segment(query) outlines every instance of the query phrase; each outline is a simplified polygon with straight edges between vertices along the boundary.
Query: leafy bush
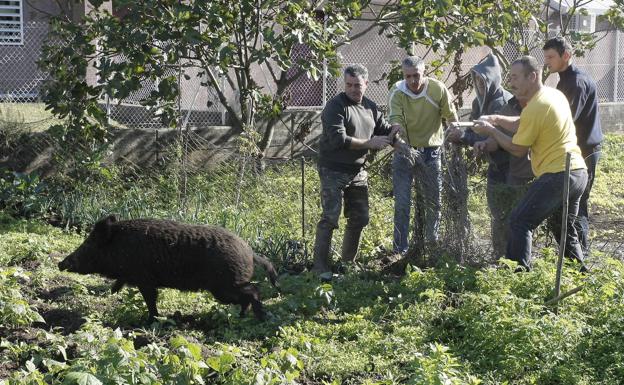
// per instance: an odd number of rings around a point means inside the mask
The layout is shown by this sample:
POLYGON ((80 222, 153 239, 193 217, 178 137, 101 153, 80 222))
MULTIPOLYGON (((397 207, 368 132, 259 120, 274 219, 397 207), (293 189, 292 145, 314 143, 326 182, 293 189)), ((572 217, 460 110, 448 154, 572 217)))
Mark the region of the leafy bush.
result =
POLYGON ((429 354, 417 354, 415 358, 410 365, 409 371, 415 372, 407 379, 406 384, 423 385, 477 385, 482 382, 471 375, 463 373, 461 365, 455 357, 449 353, 449 348, 438 344, 429 344, 429 354))
POLYGON ((0 267, 0 325, 13 326, 20 326, 29 325, 34 322, 45 322, 41 316, 29 303, 22 294, 20 288, 23 284, 29 281, 29 277, 19 268, 14 268, 4 269, 0 267))
POLYGON ((0 207, 14 215, 27 218, 35 216, 42 216, 48 213, 50 204, 47 192, 47 184, 40 179, 39 175, 34 173, 28 174, 24 173, 12 172, 5 170, 0 174, 0 207))

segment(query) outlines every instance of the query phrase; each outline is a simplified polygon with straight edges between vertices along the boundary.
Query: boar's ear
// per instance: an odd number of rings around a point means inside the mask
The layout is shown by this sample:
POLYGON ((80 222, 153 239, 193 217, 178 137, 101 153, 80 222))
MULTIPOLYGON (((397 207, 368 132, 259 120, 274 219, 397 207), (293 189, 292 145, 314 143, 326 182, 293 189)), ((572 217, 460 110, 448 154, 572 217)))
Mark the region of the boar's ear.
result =
POLYGON ((94 226, 93 232, 96 234, 99 241, 104 242, 108 241, 112 236, 112 224, 118 221, 114 215, 109 216, 104 218, 97 222, 94 226))

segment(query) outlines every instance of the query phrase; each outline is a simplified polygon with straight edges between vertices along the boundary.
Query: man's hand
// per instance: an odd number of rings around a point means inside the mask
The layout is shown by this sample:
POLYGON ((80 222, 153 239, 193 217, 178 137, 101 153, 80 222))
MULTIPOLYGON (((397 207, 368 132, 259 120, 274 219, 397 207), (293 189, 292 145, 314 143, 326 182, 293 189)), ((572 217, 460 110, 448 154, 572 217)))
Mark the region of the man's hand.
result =
POLYGON ((472 146, 475 152, 475 156, 479 157, 485 153, 496 151, 499 147, 496 141, 492 138, 487 138, 486 140, 474 142, 476 143, 472 146))
POLYGON ((396 123, 393 123, 391 127, 392 131, 395 131, 396 129, 397 134, 401 136, 401 137, 405 137, 407 136, 407 132, 406 131, 400 124, 396 123))
POLYGON ((478 118, 479 121, 483 121, 489 123, 494 126, 497 125, 498 125, 498 115, 483 115, 478 118))
POLYGON ((395 143, 394 146, 395 153, 396 152, 405 156, 407 156, 410 154, 411 146, 406 143, 406 142, 399 138, 395 143))
POLYGON ((461 138, 463 134, 463 130, 452 123, 451 123, 447 129, 446 128, 445 134, 448 141, 455 143, 459 143, 461 138))
POLYGON ((396 137, 397 140, 399 135, 401 130, 401 126, 396 124, 391 126, 391 131, 388 136, 389 136, 394 143, 396 137))
POLYGON ((477 134, 489 136, 492 132, 492 131, 497 129, 488 121, 486 120, 481 120, 481 117, 480 119, 475 121, 475 124, 473 128, 473 131, 477 133, 477 134))
POLYGON ((379 150, 384 148, 392 144, 393 138, 394 137, 388 136, 374 136, 366 142, 366 148, 374 150, 379 150))

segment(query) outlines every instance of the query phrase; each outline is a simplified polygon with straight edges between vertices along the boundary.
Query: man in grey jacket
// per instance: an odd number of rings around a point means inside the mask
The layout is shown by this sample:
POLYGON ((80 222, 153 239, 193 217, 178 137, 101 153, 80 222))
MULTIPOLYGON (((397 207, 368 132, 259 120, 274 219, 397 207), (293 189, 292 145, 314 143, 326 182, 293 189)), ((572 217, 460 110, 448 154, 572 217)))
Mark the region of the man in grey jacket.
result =
POLYGON ((314 264, 312 271, 319 274, 330 272, 329 259, 333 230, 338 228, 338 222, 344 199, 344 214, 347 219, 342 248, 342 259, 346 262, 354 261, 358 251, 361 233, 369 221, 368 186, 368 176, 363 166, 368 151, 382 149, 392 144, 396 133, 384 119, 376 104, 364 96, 368 83, 368 71, 364 66, 356 64, 347 67, 344 71, 344 79, 345 91, 337 95, 328 102, 322 113, 322 121, 323 131, 320 139, 318 169, 321 185, 321 194, 322 216, 317 225, 314 250, 314 264))
MULTIPOLYGON (((494 140, 490 140, 484 143, 488 137, 477 134, 470 128, 464 130, 451 126, 447 131, 447 139, 455 143, 474 146, 478 152, 486 152, 489 162, 487 176, 487 186, 486 195, 491 218, 491 235, 494 254, 499 257, 505 255, 508 233, 508 215, 519 191, 531 181, 532 177, 528 157, 518 158, 512 156, 506 151, 498 146, 494 140), (510 164, 514 164, 514 169, 522 168, 522 173, 512 175, 510 164)), ((520 105, 513 95, 502 87, 502 82, 501 68, 496 57, 491 53, 471 69, 472 78, 477 97, 473 100, 470 120, 475 120, 484 115, 500 114, 507 115, 519 115, 521 110, 520 105)))

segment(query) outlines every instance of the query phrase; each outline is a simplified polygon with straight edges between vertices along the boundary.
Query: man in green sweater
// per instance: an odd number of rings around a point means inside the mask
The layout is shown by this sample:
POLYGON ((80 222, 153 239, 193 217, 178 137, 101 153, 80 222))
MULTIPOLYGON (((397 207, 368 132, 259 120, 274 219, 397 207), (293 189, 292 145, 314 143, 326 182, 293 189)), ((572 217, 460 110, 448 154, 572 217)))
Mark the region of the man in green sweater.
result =
POLYGON ((327 103, 322 113, 322 121, 323 131, 320 139, 318 169, 321 185, 321 194, 322 216, 317 225, 314 252, 314 265, 311 271, 321 274, 331 272, 328 261, 330 253, 333 230, 338 228, 338 222, 344 199, 344 214, 347 219, 342 248, 342 259, 346 262, 354 261, 357 253, 362 230, 369 223, 369 213, 367 172, 362 168, 368 151, 382 149, 392 144, 396 133, 384 119, 376 104, 364 96, 368 83, 368 71, 364 66, 356 64, 347 67, 344 71, 345 91, 337 95, 327 103))
POLYGON ((423 217, 418 218, 424 227, 422 237, 425 243, 431 245, 437 243, 441 209, 440 193, 441 189, 441 152, 440 148, 443 143, 443 118, 448 122, 457 120, 456 112, 451 102, 451 94, 442 82, 424 75, 425 65, 424 61, 415 55, 402 60, 402 69, 404 80, 397 82, 390 92, 389 101, 389 121, 395 129, 400 129, 401 139, 406 142, 401 148, 397 144, 393 162, 393 187, 395 204, 394 213, 394 237, 393 252, 403 254, 408 250, 408 234, 411 205, 411 190, 415 170, 423 179, 414 181, 417 192, 417 206, 423 217))

